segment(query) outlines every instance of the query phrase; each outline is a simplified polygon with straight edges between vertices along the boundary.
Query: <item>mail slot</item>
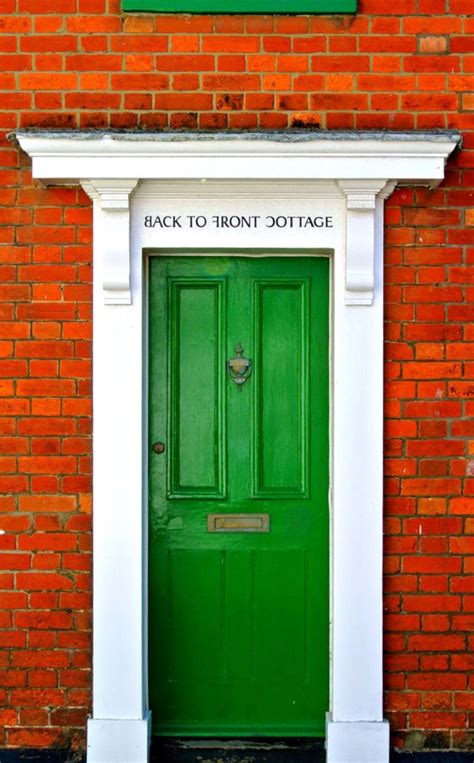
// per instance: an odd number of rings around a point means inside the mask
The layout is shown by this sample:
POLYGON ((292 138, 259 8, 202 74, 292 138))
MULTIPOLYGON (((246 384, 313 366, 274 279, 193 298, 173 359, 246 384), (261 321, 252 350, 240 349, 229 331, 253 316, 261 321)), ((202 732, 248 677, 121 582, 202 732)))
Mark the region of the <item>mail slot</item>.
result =
POLYGON ((254 533, 259 532, 266 533, 270 532, 270 514, 226 514, 208 514, 207 519, 208 532, 245 532, 254 533))

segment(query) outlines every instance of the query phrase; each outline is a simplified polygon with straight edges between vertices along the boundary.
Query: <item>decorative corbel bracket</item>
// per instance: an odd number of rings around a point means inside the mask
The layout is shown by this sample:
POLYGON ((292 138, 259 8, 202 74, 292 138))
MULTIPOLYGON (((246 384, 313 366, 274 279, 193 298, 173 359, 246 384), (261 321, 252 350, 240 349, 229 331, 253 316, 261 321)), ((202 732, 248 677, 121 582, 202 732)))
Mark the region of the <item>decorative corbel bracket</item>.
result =
POLYGON ((94 243, 94 252, 98 252, 99 257, 93 259, 100 261, 102 286, 105 305, 131 304, 130 243, 130 195, 138 183, 137 179, 116 179, 110 180, 94 179, 81 182, 82 187, 94 202, 94 228, 95 232, 94 243))
MULTIPOLYGON (((375 277, 376 215, 378 210, 377 199, 386 199, 394 189, 396 184, 385 180, 339 180, 337 184, 346 197, 346 258, 345 301, 346 305, 369 305, 373 304, 375 277)), ((383 213, 383 204, 380 208, 383 213)))

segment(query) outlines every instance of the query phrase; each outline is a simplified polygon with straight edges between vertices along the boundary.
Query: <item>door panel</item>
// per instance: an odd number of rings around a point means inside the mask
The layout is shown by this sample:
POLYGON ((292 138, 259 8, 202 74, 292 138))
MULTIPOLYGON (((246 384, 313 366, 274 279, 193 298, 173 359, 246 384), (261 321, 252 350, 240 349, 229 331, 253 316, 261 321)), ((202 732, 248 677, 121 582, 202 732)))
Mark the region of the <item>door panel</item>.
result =
POLYGON ((153 257, 150 266, 150 357, 149 682, 154 734, 176 735, 322 736, 328 699, 328 262, 325 258, 177 257, 153 257), (269 514, 270 532, 208 532, 208 514, 269 514), (244 385, 235 385, 226 372, 226 359, 234 357, 240 341, 244 357, 252 360, 251 374, 244 385), (166 452, 157 455, 150 447, 156 441, 166 441, 166 452))
POLYGON ((257 282, 255 292, 255 359, 255 416, 256 426, 252 428, 253 436, 255 471, 255 496, 300 496, 305 494, 307 449, 306 444, 307 402, 307 355, 308 345, 306 311, 307 282, 274 281, 265 283, 257 282))
POLYGON ((223 418, 223 387, 225 364, 223 353, 224 303, 223 295, 224 283, 184 279, 174 280, 169 282, 170 296, 169 318, 170 322, 170 395, 171 413, 169 439, 171 448, 170 465, 170 497, 222 496, 224 465, 223 418), (199 405, 195 405, 197 390, 199 394, 199 405))

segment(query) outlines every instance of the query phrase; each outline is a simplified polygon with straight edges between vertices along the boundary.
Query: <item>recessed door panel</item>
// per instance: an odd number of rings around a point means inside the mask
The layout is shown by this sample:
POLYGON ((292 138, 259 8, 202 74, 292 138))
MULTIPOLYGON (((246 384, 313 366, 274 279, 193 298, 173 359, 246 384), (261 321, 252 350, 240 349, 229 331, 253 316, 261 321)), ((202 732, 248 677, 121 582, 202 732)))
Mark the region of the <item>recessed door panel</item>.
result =
POLYGON ((328 261, 324 258, 156 257, 150 261, 150 357, 149 684, 154 733, 163 735, 232 736, 321 736, 328 703, 328 261), (151 448, 155 442, 164 442, 164 450, 151 448))
POLYGON ((224 283, 184 279, 169 282, 169 326, 170 410, 169 432, 171 445, 170 466, 171 486, 170 497, 182 495, 198 497, 204 495, 222 496, 224 472, 225 444, 223 437, 223 385, 225 370, 223 350, 224 306, 224 283))
POLYGON ((307 325, 307 281, 275 280, 255 283, 255 318, 254 322, 255 342, 255 425, 252 429, 254 437, 255 495, 302 496, 306 491, 307 433, 308 411, 307 386, 307 358, 308 348, 307 325))

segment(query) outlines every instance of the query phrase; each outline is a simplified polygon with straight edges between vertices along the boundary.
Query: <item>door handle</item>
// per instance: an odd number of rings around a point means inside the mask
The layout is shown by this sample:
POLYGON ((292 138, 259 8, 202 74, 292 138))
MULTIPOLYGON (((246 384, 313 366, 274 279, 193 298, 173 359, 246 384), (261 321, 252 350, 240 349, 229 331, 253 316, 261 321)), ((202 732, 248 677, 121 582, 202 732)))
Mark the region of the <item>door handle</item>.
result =
POLYGON ((165 444, 162 442, 155 442, 152 446, 152 448, 153 452, 157 454, 161 454, 165 452, 165 444))

